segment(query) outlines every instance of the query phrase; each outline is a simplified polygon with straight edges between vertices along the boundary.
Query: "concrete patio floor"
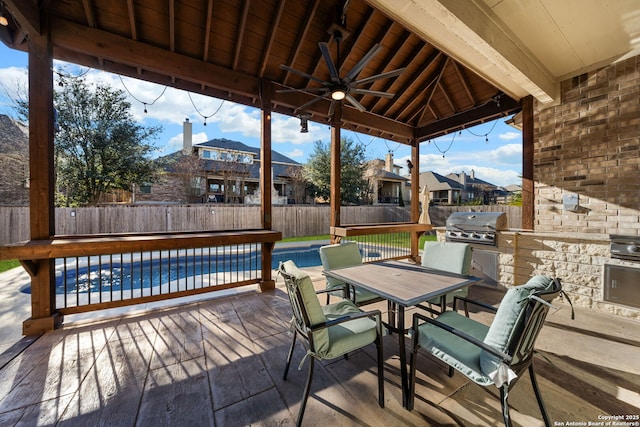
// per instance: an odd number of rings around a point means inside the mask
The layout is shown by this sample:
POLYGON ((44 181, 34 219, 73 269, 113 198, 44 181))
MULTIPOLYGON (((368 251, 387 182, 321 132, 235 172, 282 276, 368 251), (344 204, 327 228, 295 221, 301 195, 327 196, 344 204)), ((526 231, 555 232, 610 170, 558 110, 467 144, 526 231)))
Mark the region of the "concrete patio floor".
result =
MULTIPOLYGON (((130 310, 116 317, 93 321, 66 319, 65 327, 32 340, 21 341, 27 348, 16 352, 15 333, 0 336, 0 426, 170 425, 175 426, 294 426, 309 361, 298 372, 297 367, 305 352, 298 344, 287 382, 281 379, 291 335, 288 327, 291 311, 281 277, 274 292, 238 291, 230 295, 136 313, 130 310)), ((539 383, 553 425, 595 425, 609 416, 640 415, 640 322, 576 307, 576 320, 570 320, 570 306, 558 300, 559 310, 550 313, 538 341, 535 365, 539 383)), ((420 361, 415 409, 410 412, 402 408, 396 334, 385 336, 385 409, 377 405, 375 346, 371 346, 344 359, 318 364, 303 424, 309 426, 490 426, 502 424, 496 387, 478 387, 458 374, 449 379, 445 367, 424 355, 420 361)), ((540 426, 542 422, 527 373, 509 393, 515 426, 540 426)), ((502 293, 499 288, 474 285, 470 295, 489 303, 499 302, 502 293)), ((319 288, 325 286, 319 268, 308 269, 319 288)), ((489 321, 488 314, 471 312, 471 317, 489 321)), ((10 313, 3 298, 1 314, 10 313)), ((10 315, 1 318, 5 326, 10 315)), ((24 318, 12 318, 20 323, 24 318)))

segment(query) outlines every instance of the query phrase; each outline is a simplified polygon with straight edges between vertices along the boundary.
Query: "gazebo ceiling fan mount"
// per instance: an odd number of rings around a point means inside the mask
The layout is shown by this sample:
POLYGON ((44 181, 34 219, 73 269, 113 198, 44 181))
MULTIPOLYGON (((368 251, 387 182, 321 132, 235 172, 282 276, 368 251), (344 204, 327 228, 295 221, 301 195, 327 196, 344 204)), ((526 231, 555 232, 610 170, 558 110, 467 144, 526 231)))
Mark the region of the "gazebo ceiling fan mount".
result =
POLYGON ((365 113, 366 109, 353 95, 368 95, 386 98, 392 98, 394 93, 371 90, 360 86, 372 83, 379 80, 396 77, 403 73, 407 68, 402 68, 378 74, 358 80, 355 79, 379 51, 381 48, 380 44, 375 44, 359 62, 343 77, 339 77, 340 61, 340 43, 343 39, 343 29, 338 25, 333 25, 329 31, 336 45, 336 62, 331 56, 328 43, 319 41, 319 47, 330 76, 330 80, 326 81, 302 71, 283 65, 279 65, 282 69, 318 83, 322 86, 309 87, 297 89, 293 88, 277 90, 278 93, 296 92, 311 93, 317 93, 314 98, 296 109, 296 111, 301 111, 323 99, 331 100, 328 116, 333 116, 336 104, 345 100, 361 112, 365 113))

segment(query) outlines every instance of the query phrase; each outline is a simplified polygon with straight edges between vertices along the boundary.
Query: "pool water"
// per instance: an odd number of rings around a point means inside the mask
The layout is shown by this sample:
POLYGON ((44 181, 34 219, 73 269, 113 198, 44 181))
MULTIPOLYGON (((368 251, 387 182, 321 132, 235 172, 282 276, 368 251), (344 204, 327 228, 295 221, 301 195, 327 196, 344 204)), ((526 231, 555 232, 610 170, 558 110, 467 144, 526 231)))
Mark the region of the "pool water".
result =
MULTIPOLYGON (((128 262, 113 262, 101 265, 97 264, 64 270, 58 270, 56 276, 56 294, 98 292, 112 291, 111 292, 129 291, 157 286, 188 277, 220 273, 233 273, 240 271, 261 269, 261 258, 259 252, 255 252, 240 257, 230 254, 215 257, 211 259, 197 255, 128 262)), ((321 265, 319 249, 323 244, 314 244, 300 247, 275 248, 272 254, 272 269, 277 269, 281 261, 292 260, 300 267, 311 267, 321 265)), ((30 293, 30 287, 26 287, 21 290, 26 293, 30 293)))

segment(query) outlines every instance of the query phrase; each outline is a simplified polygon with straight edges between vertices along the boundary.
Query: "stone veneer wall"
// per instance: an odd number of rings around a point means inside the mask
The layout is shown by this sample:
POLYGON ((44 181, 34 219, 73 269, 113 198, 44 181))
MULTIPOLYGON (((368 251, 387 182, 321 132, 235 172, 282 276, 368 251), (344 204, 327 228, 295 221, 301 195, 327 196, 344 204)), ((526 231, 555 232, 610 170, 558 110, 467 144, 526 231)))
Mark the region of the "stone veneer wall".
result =
POLYGON ((562 82, 560 102, 553 105, 535 103, 534 124, 535 231, 554 231, 605 234, 619 234, 640 235, 640 55, 562 82), (579 196, 579 208, 575 211, 563 210, 563 197, 569 194, 579 196))
MULTIPOLYGON (((500 286, 509 287, 526 283, 532 276, 540 274, 560 278, 564 289, 574 305, 612 313, 624 317, 640 319, 640 309, 603 301, 605 264, 627 266, 637 268, 640 276, 640 263, 610 258, 609 236, 601 234, 579 233, 560 233, 517 231, 503 231, 498 233, 497 240, 498 244, 496 248, 479 245, 473 245, 477 249, 498 251, 497 281, 500 286)), ((445 237, 445 227, 437 227, 438 240, 443 241, 445 237)))

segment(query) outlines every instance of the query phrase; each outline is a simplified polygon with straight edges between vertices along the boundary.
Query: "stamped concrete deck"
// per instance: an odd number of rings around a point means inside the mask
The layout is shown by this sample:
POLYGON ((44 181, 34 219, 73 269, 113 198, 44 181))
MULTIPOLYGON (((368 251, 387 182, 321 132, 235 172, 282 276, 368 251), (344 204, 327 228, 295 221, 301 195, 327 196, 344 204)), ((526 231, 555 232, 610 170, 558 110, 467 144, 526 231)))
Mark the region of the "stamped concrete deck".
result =
MULTIPOLYGON (((96 425, 133 426, 294 426, 306 374, 307 363, 301 371, 296 370, 304 352, 298 344, 287 382, 281 379, 291 334, 288 327, 291 312, 281 278, 275 291, 261 294, 251 290, 188 304, 91 322, 77 321, 32 341, 21 353, 11 354, 11 345, 4 343, 0 371, 0 426, 83 426, 96 425)), ((640 322, 576 308, 576 320, 570 320, 568 305, 557 303, 561 309, 550 314, 538 342, 535 364, 542 393, 554 426, 603 421, 604 416, 640 415, 640 322)), ((502 424, 497 389, 477 387, 458 374, 449 379, 443 366, 425 356, 418 377, 416 406, 412 413, 402 408, 396 335, 385 337, 385 409, 377 406, 375 346, 317 366, 304 420, 306 426, 490 426, 502 424)), ((510 399, 515 426, 542 426, 527 374, 511 391, 510 399)), ((476 285, 470 294, 492 303, 500 300, 500 290, 476 285)), ((318 287, 324 286, 318 270, 312 270, 318 287)), ((483 313, 470 313, 473 318, 488 319, 483 313)))

